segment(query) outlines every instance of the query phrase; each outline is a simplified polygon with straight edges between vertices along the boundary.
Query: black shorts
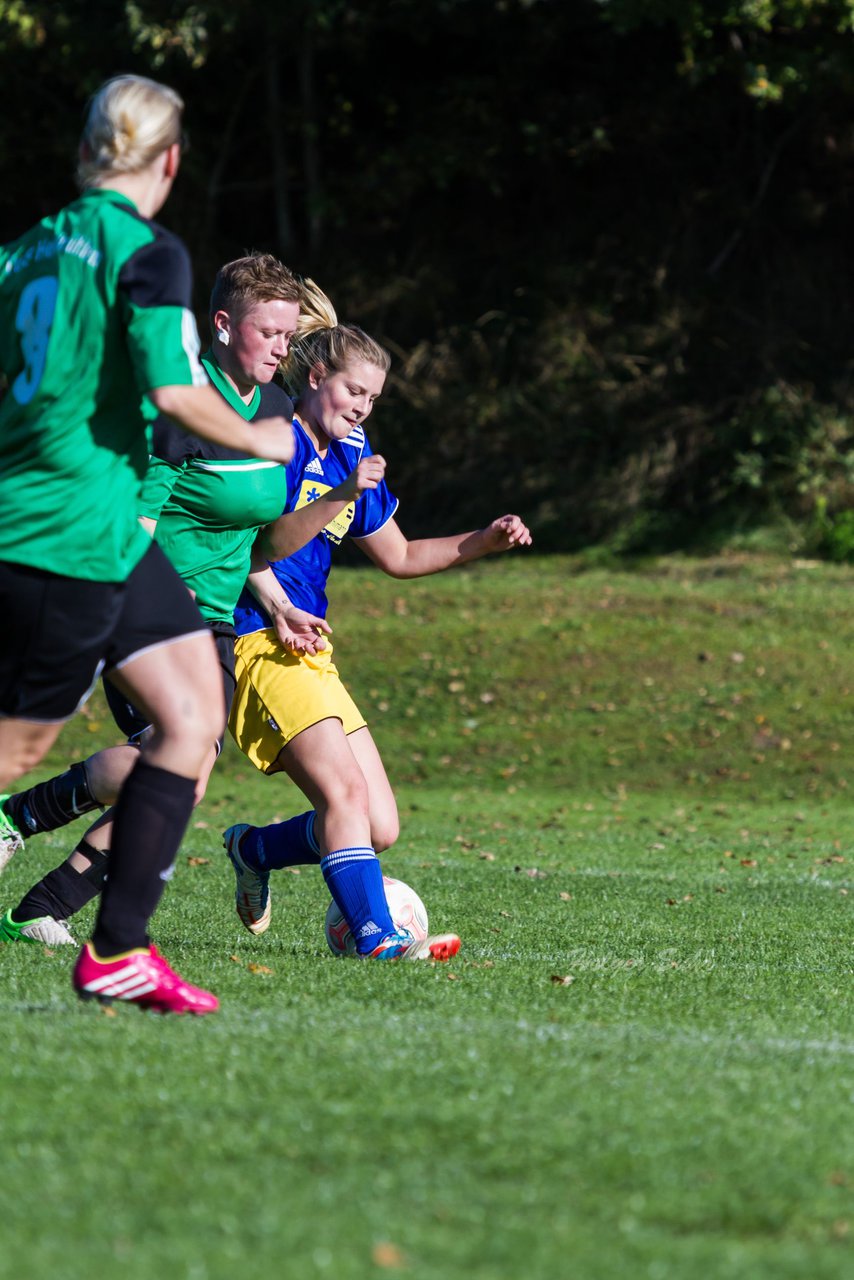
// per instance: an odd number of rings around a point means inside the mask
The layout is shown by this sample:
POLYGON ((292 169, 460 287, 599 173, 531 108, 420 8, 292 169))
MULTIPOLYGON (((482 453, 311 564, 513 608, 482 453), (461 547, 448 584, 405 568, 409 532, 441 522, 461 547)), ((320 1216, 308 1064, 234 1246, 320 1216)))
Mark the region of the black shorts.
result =
POLYGON ((70 719, 89 696, 99 675, 123 664, 145 650, 205 630, 205 622, 186 586, 158 545, 152 543, 125 583, 104 583, 72 578, 21 565, 0 561, 0 610, 8 622, 0 648, 0 716, 50 723, 70 719))
MULTIPOLYGON (((106 677, 103 683, 105 697, 116 724, 127 737, 130 743, 135 745, 140 736, 149 728, 150 722, 106 677)), ((234 647, 235 632, 233 627, 221 622, 210 622, 206 624, 213 633, 222 675, 227 716, 236 687, 234 647)), ((219 750, 222 746, 222 737, 216 741, 219 750)))

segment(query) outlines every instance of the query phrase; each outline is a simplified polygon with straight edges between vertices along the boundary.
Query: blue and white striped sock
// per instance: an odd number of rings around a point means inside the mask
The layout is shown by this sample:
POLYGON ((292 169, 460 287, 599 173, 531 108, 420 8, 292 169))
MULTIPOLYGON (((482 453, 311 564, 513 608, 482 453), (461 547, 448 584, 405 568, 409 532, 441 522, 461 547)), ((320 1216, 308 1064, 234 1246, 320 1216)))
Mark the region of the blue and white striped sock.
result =
POLYGON ((320 863, 322 874, 333 898, 348 923, 360 955, 372 951, 385 935, 396 931, 386 900, 381 865, 372 847, 347 847, 330 852, 320 863))

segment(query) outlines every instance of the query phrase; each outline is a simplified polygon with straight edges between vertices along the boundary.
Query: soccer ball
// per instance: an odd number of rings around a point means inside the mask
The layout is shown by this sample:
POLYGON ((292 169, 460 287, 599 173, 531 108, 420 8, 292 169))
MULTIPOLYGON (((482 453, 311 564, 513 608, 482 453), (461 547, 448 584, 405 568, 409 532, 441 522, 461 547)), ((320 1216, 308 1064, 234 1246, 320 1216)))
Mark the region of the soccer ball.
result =
MULTIPOLYGON (((424 903, 412 887, 400 880, 383 875, 383 882, 390 913, 396 927, 408 930, 419 941, 428 935, 428 917, 424 903)), ((326 913, 325 924, 326 942, 335 956, 356 955, 356 945, 349 926, 333 900, 326 913)))

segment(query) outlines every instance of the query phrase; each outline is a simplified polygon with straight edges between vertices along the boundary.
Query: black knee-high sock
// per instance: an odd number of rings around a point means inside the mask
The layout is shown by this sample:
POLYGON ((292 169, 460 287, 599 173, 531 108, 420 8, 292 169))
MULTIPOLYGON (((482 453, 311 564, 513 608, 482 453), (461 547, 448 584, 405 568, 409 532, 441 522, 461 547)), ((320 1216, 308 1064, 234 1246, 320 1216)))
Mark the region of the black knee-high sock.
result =
POLYGON ((77 850, 90 860, 91 866, 82 873, 68 860, 52 871, 30 889, 12 913, 12 919, 18 924, 47 915, 60 920, 67 920, 95 897, 101 890, 106 878, 109 852, 96 849, 83 838, 77 846, 77 850))
POLYGON ((23 836, 27 838, 33 835, 57 829, 74 821, 77 817, 102 807, 90 790, 84 761, 74 764, 62 774, 8 797, 3 804, 4 810, 23 836))
POLYGON ((159 902, 193 809, 195 793, 195 781, 140 760, 125 782, 115 807, 109 871, 92 937, 93 948, 103 958, 148 945, 147 925, 159 902))

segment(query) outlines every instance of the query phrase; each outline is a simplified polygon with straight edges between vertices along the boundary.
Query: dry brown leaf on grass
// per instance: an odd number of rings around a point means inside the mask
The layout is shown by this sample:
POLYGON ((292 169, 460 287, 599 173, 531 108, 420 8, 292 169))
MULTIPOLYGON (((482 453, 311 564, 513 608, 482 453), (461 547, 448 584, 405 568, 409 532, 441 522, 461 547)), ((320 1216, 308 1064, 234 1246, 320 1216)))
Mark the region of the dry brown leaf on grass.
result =
POLYGON ((376 1266, 384 1268, 397 1268, 405 1266, 407 1262, 406 1255, 395 1243, 384 1241, 375 1243, 372 1249, 372 1261, 376 1266))
POLYGON ((210 860, 211 859, 199 856, 188 856, 187 860, 188 866, 201 866, 210 864, 210 860))
POLYGON ((273 973, 272 968, 253 962, 248 964, 247 968, 251 973, 264 975, 273 973))
POLYGON ((552 974, 550 978, 551 983, 556 986, 567 986, 573 983, 575 977, 571 974, 565 975, 552 974))

